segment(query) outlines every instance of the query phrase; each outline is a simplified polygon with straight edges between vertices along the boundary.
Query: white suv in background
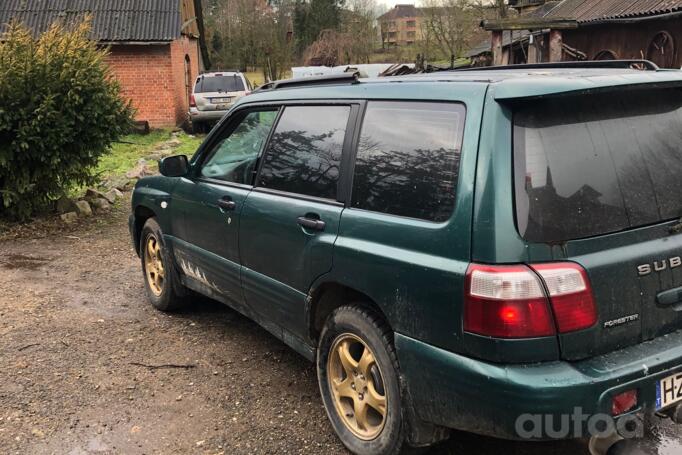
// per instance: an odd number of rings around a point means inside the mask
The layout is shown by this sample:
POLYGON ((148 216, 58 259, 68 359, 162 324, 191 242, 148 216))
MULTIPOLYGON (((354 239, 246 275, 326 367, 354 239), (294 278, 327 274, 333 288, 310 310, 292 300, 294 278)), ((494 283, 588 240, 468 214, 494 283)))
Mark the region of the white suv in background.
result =
POLYGON ((208 124, 216 122, 225 114, 240 97, 247 95, 253 90, 251 83, 242 72, 224 71, 203 73, 196 79, 190 101, 189 118, 192 125, 192 131, 196 133, 205 132, 208 124))

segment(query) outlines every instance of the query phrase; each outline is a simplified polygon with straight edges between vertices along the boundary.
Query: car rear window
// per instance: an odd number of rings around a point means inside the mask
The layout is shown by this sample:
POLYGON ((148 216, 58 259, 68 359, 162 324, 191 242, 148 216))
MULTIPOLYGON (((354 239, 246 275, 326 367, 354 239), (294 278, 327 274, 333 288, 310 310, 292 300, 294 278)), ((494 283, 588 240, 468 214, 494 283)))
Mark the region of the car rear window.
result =
POLYGON ((682 92, 678 89, 658 89, 654 90, 634 90, 576 97, 558 97, 531 102, 516 109, 514 115, 515 198, 518 230, 526 240, 538 242, 564 241, 619 231, 672 219, 682 216, 682 92))
POLYGON ((368 103, 357 151, 353 184, 352 207, 390 214, 439 222, 448 219, 454 209, 465 112, 464 105, 456 103, 372 101, 368 103))
POLYGON ((195 86, 195 93, 226 92, 244 91, 245 90, 242 78, 236 75, 223 75, 219 76, 206 76, 200 77, 195 86))

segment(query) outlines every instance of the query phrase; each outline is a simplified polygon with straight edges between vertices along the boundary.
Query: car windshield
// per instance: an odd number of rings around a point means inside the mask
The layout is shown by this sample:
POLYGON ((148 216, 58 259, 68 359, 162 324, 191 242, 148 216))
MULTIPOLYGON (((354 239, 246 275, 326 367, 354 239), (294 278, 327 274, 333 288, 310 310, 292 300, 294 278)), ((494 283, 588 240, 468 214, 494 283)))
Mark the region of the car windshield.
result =
POLYGON ((609 233, 674 219, 682 215, 682 91, 678 89, 642 90, 619 93, 597 94, 536 100, 521 106, 514 112, 514 144, 516 212, 519 232, 526 240, 541 242, 563 241, 609 233))
POLYGON ((197 83, 195 89, 195 93, 224 92, 229 92, 244 91, 244 85, 241 77, 234 75, 215 75, 213 76, 202 76, 197 83))

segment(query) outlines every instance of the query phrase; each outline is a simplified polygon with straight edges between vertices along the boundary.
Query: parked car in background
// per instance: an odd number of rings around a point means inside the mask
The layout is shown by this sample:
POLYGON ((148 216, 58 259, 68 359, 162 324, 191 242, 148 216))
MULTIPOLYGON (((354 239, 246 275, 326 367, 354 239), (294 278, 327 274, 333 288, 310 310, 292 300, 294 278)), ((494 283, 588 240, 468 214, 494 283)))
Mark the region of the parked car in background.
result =
POLYGON ((243 73, 232 71, 225 71, 221 72, 213 72, 201 74, 196 80, 190 100, 189 116, 193 133, 205 132, 210 124, 217 122, 233 105, 238 99, 250 93, 253 89, 251 83, 243 73))
POLYGON ((191 160, 181 155, 161 160, 160 175, 139 180, 132 199, 131 235, 141 259, 148 297, 156 308, 166 311, 185 303, 190 290, 212 297, 247 315, 316 364, 322 400, 333 429, 353 454, 392 455, 409 446, 426 446, 446 437, 450 428, 508 439, 592 438, 595 447, 626 443, 620 424, 662 414, 682 422, 682 71, 662 71, 649 62, 611 62, 548 64, 357 80, 350 74, 270 83, 241 101, 217 125, 191 160), (579 413, 620 425, 604 436, 585 419, 563 420, 579 413), (518 426, 524 415, 558 423, 562 429, 518 426))

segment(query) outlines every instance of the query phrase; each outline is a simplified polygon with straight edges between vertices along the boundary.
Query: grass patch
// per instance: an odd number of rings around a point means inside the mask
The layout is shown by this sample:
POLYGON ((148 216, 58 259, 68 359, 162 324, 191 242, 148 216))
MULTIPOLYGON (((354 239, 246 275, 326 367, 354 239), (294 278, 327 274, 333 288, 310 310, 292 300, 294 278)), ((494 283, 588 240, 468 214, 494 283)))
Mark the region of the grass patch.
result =
POLYGON ((103 179, 124 174, 128 171, 133 168, 139 159, 144 157, 160 143, 170 139, 170 131, 166 130, 153 130, 147 135, 126 135, 118 142, 111 145, 110 152, 100 158, 96 172, 103 179))
MULTIPOLYGON (((123 175, 135 166, 138 160, 148 155, 162 143, 171 139, 171 134, 170 130, 164 129, 156 129, 151 131, 149 135, 128 135, 123 137, 118 143, 112 144, 110 153, 101 158, 96 171, 103 179, 123 175)), ((183 132, 179 132, 176 136, 181 143, 178 147, 174 148, 174 154, 181 154, 192 155, 196 150, 203 140, 203 136, 192 136, 188 135, 183 132)))
MULTIPOLYGON (((163 143, 171 139, 171 129, 152 129, 148 135, 133 134, 124 136, 117 142, 111 145, 109 152, 102 156, 95 171, 101 181, 122 177, 137 164, 138 160, 149 155, 163 143)), ((205 137, 189 135, 181 131, 176 134, 176 138, 180 141, 180 145, 172 149, 174 154, 184 154, 190 156, 195 152, 205 137)), ((80 197, 84 192, 86 187, 74 187, 68 193, 70 197, 80 197)), ((153 167, 157 163, 150 163, 153 167)))
POLYGON ((205 139, 205 135, 188 135, 183 132, 176 137, 181 141, 181 145, 174 149, 176 155, 180 155, 184 154, 191 158, 205 139))
MULTIPOLYGON (((248 71, 244 73, 254 87, 261 86, 265 83, 263 73, 260 69, 257 71, 248 71)), ((288 69, 284 74, 283 79, 287 79, 292 78, 292 72, 288 69)))

